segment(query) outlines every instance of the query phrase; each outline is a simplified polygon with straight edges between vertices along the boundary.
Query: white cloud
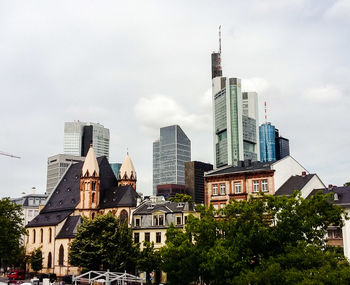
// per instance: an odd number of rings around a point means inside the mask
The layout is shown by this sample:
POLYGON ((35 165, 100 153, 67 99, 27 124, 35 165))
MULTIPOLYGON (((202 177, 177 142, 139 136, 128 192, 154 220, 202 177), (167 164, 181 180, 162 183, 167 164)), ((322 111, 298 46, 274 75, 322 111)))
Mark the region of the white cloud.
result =
POLYGON ((339 18, 343 19, 350 20, 350 1, 348 0, 338 0, 326 11, 325 16, 326 18, 331 19, 339 19, 339 18))
POLYGON ((266 91, 267 87, 268 89, 270 85, 265 79, 257 77, 253 77, 255 78, 250 78, 242 79, 242 90, 243 90, 247 92, 255 92, 260 93, 266 91))
POLYGON ((326 87, 312 88, 306 89, 304 93, 304 96, 307 100, 318 103, 324 103, 329 102, 336 101, 342 98, 342 94, 340 90, 333 86, 324 86, 326 87))

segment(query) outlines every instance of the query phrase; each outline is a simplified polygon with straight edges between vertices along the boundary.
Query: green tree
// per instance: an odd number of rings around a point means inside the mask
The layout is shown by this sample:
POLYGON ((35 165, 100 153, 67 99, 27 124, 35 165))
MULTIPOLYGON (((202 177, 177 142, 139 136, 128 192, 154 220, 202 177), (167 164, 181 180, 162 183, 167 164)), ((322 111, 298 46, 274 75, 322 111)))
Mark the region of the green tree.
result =
POLYGON ((341 284, 346 284, 350 279, 349 265, 343 254, 333 248, 327 247, 325 237, 328 225, 342 226, 343 209, 330 203, 331 196, 319 193, 309 199, 303 199, 297 192, 290 197, 265 196, 247 201, 234 201, 221 210, 215 211, 212 207, 206 211, 203 207, 198 209, 201 213, 201 218, 189 217, 184 233, 169 227, 166 246, 162 249, 163 263, 163 268, 168 274, 169 282, 173 284, 187 284, 200 281, 205 284, 327 284, 327 280, 337 277, 341 284), (177 270, 182 270, 184 283, 176 275, 177 270), (187 269, 181 269, 181 263, 186 264, 187 269), (332 273, 324 274, 330 269, 332 273), (191 266, 191 262, 195 264, 195 268, 191 266))
POLYGON ((154 243, 146 242, 143 243, 143 248, 139 255, 138 259, 138 263, 137 266, 139 270, 147 272, 146 273, 146 282, 150 284, 150 276, 149 274, 154 271, 156 272, 160 270, 161 266, 161 257, 160 252, 154 249, 154 243))
POLYGON ((21 206, 15 203, 11 202, 9 198, 2 198, 0 201, 0 258, 1 266, 12 265, 22 262, 18 259, 22 257, 21 253, 23 250, 23 244, 22 240, 23 236, 26 232, 23 224, 22 211, 21 206))
POLYGON ((111 213, 104 215, 98 215, 95 219, 91 220, 84 218, 82 223, 78 228, 76 236, 70 247, 69 256, 70 262, 72 265, 79 266, 86 270, 100 270, 123 271, 134 272, 139 252, 139 246, 134 244, 133 242, 131 230, 126 223, 122 222, 111 213))
POLYGON ((169 201, 174 202, 188 202, 192 203, 193 201, 192 196, 186 194, 182 194, 176 193, 178 194, 174 194, 176 195, 170 198, 169 197, 169 201))
POLYGON ((39 273, 37 272, 41 270, 42 270, 43 266, 43 260, 41 247, 35 249, 31 252, 28 260, 32 270, 34 270, 35 274, 39 273))
POLYGON ((350 182, 346 182, 345 184, 344 182, 344 186, 350 186, 350 182))

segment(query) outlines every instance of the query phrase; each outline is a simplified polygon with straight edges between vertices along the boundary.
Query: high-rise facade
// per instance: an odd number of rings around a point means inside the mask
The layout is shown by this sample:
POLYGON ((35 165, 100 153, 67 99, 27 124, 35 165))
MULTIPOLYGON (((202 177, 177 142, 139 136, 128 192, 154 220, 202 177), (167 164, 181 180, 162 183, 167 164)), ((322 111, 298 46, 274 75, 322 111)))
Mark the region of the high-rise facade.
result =
POLYGON ((258 111, 258 100, 257 93, 253 92, 241 92, 241 80, 237 78, 230 78, 222 77, 221 62, 221 53, 212 53, 212 82, 213 116, 214 166, 216 168, 227 165, 237 165, 238 161, 248 159, 254 161, 259 160, 260 153, 259 146, 258 111))
POLYGON ((279 135, 279 130, 275 128, 275 126, 268 122, 263 124, 259 127, 260 141, 260 160, 263 162, 268 162, 282 159, 290 154, 289 145, 289 140, 279 135))
POLYGON ((91 143, 93 146, 93 148, 97 157, 106 156, 109 160, 109 143, 110 137, 109 130, 102 125, 97 123, 89 123, 78 121, 72 122, 65 122, 64 133, 64 153, 77 156, 86 156, 91 143))
POLYGON ((172 125, 160 129, 160 138, 153 143, 153 193, 156 194, 157 185, 170 184, 176 184, 185 185, 185 162, 191 161, 191 143, 189 139, 183 131, 178 125, 172 125))

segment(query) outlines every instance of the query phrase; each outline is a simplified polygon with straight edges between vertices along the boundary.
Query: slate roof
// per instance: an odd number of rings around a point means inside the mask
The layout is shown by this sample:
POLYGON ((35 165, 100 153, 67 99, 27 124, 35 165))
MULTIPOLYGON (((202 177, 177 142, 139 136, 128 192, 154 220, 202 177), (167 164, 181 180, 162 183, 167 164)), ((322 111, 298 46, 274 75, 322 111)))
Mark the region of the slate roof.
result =
POLYGON ((146 201, 137 207, 134 212, 133 215, 151 214, 152 213, 158 211, 162 211, 166 213, 180 213, 184 211, 194 211, 194 205, 195 204, 186 202, 184 203, 179 203, 168 201, 153 203, 150 201, 146 201))
POLYGON ((338 197, 337 198, 339 199, 334 199, 333 203, 342 206, 350 206, 350 186, 343 186, 337 187, 335 186, 331 188, 333 189, 326 188, 322 189, 315 189, 309 194, 307 198, 309 198, 314 195, 318 192, 320 191, 324 194, 332 193, 336 193, 338 197))
POLYGON ((57 239, 70 238, 74 238, 75 234, 76 234, 77 226, 80 224, 81 220, 81 216, 69 216, 61 229, 59 233, 56 237, 57 239))
MULTIPOLYGON (((33 219, 26 227, 31 227, 55 225, 62 221, 66 217, 72 213, 80 201, 80 178, 82 170, 83 162, 78 162, 70 166, 58 184, 49 197, 45 206, 41 211, 38 216, 33 219)), ((108 207, 112 208, 115 207, 126 206, 135 207, 138 194, 131 186, 125 186, 117 187, 118 182, 110 165, 106 157, 102 156, 97 159, 100 171, 100 192, 101 196, 99 208, 103 209, 108 207)))
POLYGON ((227 166, 210 171, 205 173, 205 177, 215 176, 218 175, 231 174, 245 172, 253 172, 270 171, 272 170, 271 165, 277 161, 269 162, 265 162, 255 161, 250 163, 249 165, 245 166, 243 161, 239 161, 239 166, 227 166))
POLYGON ((304 176, 300 175, 295 175, 290 177, 275 193, 276 196, 287 195, 291 195, 295 190, 299 190, 301 191, 304 187, 316 174, 309 174, 304 176))

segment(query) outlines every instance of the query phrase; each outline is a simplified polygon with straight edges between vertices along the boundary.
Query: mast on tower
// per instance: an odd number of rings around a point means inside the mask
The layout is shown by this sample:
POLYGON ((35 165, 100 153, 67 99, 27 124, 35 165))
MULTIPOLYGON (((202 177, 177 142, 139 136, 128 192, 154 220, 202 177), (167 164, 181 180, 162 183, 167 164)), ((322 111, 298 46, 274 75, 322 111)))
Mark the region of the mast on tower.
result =
POLYGON ((220 77, 222 76, 221 59, 221 24, 219 27, 219 52, 214 52, 211 54, 212 72, 212 79, 216 77, 220 77))

